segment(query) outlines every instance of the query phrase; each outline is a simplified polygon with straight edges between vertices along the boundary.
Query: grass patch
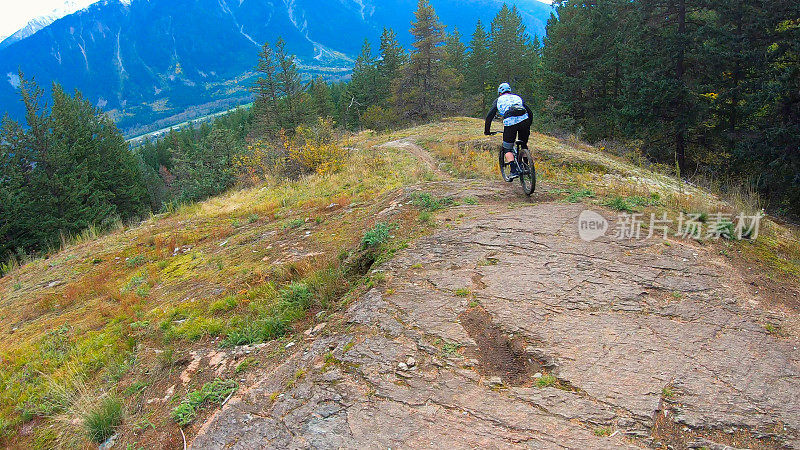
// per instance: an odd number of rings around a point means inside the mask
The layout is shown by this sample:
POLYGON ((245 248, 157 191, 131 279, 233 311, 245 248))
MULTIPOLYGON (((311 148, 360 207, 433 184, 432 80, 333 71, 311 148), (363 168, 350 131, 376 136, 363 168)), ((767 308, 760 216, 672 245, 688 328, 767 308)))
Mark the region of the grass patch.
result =
POLYGON ((171 413, 171 417, 179 426, 184 427, 190 424, 196 418, 199 411, 205 406, 209 404, 215 404, 220 405, 232 394, 238 389, 238 384, 233 380, 227 380, 217 379, 204 385, 200 390, 191 391, 171 413))
POLYGON ((535 380, 535 384, 538 388, 551 387, 556 385, 558 381, 554 375, 550 374, 545 374, 535 380))
POLYGON ((238 306, 238 299, 234 296, 228 296, 224 298, 217 300, 210 304, 208 310, 210 314, 214 314, 222 312, 228 312, 234 309, 238 306))
POLYGON ((568 191, 568 195, 566 198, 567 201, 571 203, 577 203, 581 202, 584 198, 594 198, 595 196, 594 192, 590 189, 583 189, 574 191, 572 190, 568 191))
POLYGON ((90 439, 94 442, 99 444, 104 442, 115 433, 117 428, 122 424, 123 414, 123 404, 119 399, 112 397, 105 397, 98 406, 86 413, 84 420, 84 426, 90 439))
POLYGON ((391 234, 395 227, 396 226, 382 222, 376 224, 373 228, 367 231, 364 235, 361 241, 362 248, 376 248, 381 246, 387 242, 391 238, 391 234))
POLYGON ((126 266, 129 268, 135 268, 143 265, 146 264, 147 260, 145 256, 141 255, 137 255, 128 259, 126 262, 126 266))
POLYGON ((634 212, 634 206, 630 203, 624 198, 619 196, 615 196, 611 198, 604 201, 603 205, 617 211, 623 212, 630 213, 634 212))
POLYGON ((478 205, 479 203, 479 201, 474 197, 468 196, 463 199, 463 204, 468 205, 478 205))
POLYGON ((264 305, 258 305, 254 306, 259 317, 238 319, 221 343, 221 347, 231 347, 255 344, 279 338, 283 336, 290 331, 292 322, 304 317, 312 302, 313 293, 307 284, 297 282, 289 285, 279 291, 277 298, 271 298, 265 299, 264 305))
POLYGON ((452 342, 445 342, 442 346, 442 352, 444 356, 456 358, 461 356, 459 352, 460 346, 459 344, 452 342))
POLYGON ((455 205, 455 201, 450 197, 437 198, 428 193, 424 192, 422 193, 412 193, 411 196, 412 204, 426 211, 437 211, 455 205))
POLYGON ((257 365, 257 360, 253 357, 247 357, 238 364, 234 369, 234 374, 238 375, 246 371, 251 367, 257 365))
POLYGON ((608 427, 598 427, 600 428, 595 428, 594 431, 595 436, 602 437, 607 437, 611 435, 612 434, 612 430, 608 427))
POLYGON ((770 324, 769 322, 764 324, 764 328, 770 335, 777 336, 779 337, 783 335, 782 329, 779 325, 771 323, 770 324))
POLYGON ((295 219, 288 222, 283 225, 283 229, 297 229, 305 225, 305 220, 303 219, 297 218, 299 219, 295 219))
POLYGON ((454 294, 459 297, 468 297, 471 293, 472 292, 468 289, 464 288, 459 288, 454 291, 454 294))
POLYGON ((433 214, 429 211, 424 210, 420 212, 419 217, 419 222, 428 226, 435 226, 435 222, 433 218, 433 214))

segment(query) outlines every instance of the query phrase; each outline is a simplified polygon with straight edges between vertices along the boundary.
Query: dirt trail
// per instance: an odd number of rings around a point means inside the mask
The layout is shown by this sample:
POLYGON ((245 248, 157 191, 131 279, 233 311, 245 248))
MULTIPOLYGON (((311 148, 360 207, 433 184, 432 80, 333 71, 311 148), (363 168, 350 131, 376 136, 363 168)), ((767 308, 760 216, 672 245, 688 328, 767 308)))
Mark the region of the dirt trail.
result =
POLYGON ((446 181, 424 187, 436 194, 477 197, 480 205, 455 207, 444 213, 450 225, 416 241, 380 268, 387 280, 352 303, 337 325, 331 324, 272 372, 263 374, 260 382, 239 394, 207 422, 192 448, 569 448, 584 449, 639 448, 668 443, 674 448, 800 447, 800 355, 796 338, 773 336, 763 326, 775 318, 753 306, 753 294, 730 280, 737 273, 703 248, 682 242, 622 241, 605 238, 589 243, 579 239, 576 224, 584 205, 542 202, 509 208, 508 200, 519 187, 494 183, 446 181))
POLYGON ((443 179, 450 179, 451 175, 441 170, 438 163, 430 154, 430 153, 413 142, 410 138, 406 138, 386 143, 377 147, 378 149, 387 147, 403 151, 407 151, 426 164, 434 174, 443 179))

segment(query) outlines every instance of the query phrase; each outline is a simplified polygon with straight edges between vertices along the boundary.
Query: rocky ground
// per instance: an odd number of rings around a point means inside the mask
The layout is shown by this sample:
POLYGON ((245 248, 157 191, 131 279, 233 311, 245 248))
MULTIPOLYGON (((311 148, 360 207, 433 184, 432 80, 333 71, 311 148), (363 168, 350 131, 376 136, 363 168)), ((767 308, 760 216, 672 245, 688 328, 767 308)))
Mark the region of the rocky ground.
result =
POLYGON ((378 268, 385 279, 350 305, 346 312, 315 328, 276 369, 259 373, 257 383, 244 387, 207 421, 190 446, 197 449, 304 448, 574 448, 579 449, 639 447, 688 448, 800 448, 800 354, 797 337, 770 332, 764 324, 785 320, 761 305, 769 301, 745 282, 740 272, 707 247, 681 240, 621 241, 606 237, 588 243, 578 238, 577 219, 586 205, 551 202, 545 185, 530 201, 519 195, 520 186, 480 181, 444 181, 419 187, 431 193, 477 199, 479 204, 457 206, 437 215, 438 226, 432 234, 414 241, 378 268))

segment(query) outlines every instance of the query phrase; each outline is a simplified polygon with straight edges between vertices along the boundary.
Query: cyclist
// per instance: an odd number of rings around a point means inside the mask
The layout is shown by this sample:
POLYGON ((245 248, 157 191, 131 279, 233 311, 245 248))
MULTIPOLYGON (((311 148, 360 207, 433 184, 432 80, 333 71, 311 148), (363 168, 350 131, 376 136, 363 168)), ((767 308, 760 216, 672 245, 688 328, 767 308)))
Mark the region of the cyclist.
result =
POLYGON ((533 115, 530 109, 524 102, 522 98, 512 93, 511 86, 507 83, 502 83, 498 89, 498 98, 486 117, 485 128, 485 135, 490 135, 491 124, 498 112, 503 118, 504 127, 503 138, 503 147, 505 151, 505 162, 511 166, 510 179, 514 179, 520 175, 517 164, 513 164, 514 156, 512 152, 517 139, 523 142, 523 147, 527 149, 533 115))

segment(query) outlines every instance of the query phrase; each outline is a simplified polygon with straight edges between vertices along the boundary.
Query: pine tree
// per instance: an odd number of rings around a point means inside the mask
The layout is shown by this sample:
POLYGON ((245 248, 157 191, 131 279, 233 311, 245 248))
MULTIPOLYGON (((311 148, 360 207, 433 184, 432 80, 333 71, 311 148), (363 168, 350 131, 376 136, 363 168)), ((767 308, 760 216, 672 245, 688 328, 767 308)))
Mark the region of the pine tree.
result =
POLYGON ((317 117, 326 118, 332 117, 333 111, 333 104, 331 96, 331 91, 327 82, 321 76, 317 76, 311 83, 309 89, 312 102, 314 106, 314 110, 317 117))
POLYGON ((456 27, 452 34, 447 34, 445 38, 444 55, 445 53, 445 65, 456 73, 462 75, 466 72, 467 60, 467 49, 462 40, 462 36, 456 27))
POLYGON ((378 90, 379 100, 382 106, 387 106, 387 103, 391 96, 392 86, 401 74, 401 70, 403 66, 407 61, 407 56, 404 49, 400 46, 395 30, 384 28, 380 41, 380 61, 378 64, 378 90))
POLYGON ((369 106, 377 104, 379 100, 379 90, 380 86, 378 66, 372 54, 372 49, 368 40, 364 40, 362 50, 356 60, 350 85, 353 98, 352 105, 358 111, 363 111, 369 106))
POLYGON ((33 158, 26 152, 25 139, 25 132, 19 124, 12 121, 7 115, 3 118, 0 130, 0 180, 2 180, 2 189, 0 189, 0 260, 4 260, 9 253, 13 253, 17 248, 28 249, 34 247, 36 242, 32 240, 28 230, 34 226, 33 218, 29 213, 33 201, 32 196, 31 176, 35 166, 33 158))
POLYGON ((492 86, 490 42, 489 37, 481 21, 478 21, 469 46, 469 53, 467 58, 466 81, 466 89, 468 93, 476 99, 473 103, 473 113, 480 113, 489 107, 489 104, 493 95, 494 86, 492 86))
POLYGON ((413 120, 427 120, 442 113, 446 99, 442 92, 446 89, 447 83, 444 77, 443 64, 444 27, 439 21, 434 9, 428 0, 419 0, 411 32, 414 38, 413 49, 410 58, 410 62, 406 65, 403 77, 394 89, 396 110, 402 112, 406 118, 413 120))
MULTIPOLYGON (((492 84, 497 85, 502 82, 509 83, 518 90, 525 85, 524 81, 532 78, 532 69, 526 65, 530 49, 530 40, 520 14, 516 6, 509 8, 505 3, 491 24, 491 59, 495 76, 492 84)), ((524 95, 528 92, 519 92, 524 95)))
POLYGON ((271 47, 270 43, 266 42, 263 46, 259 54, 259 58, 256 70, 259 76, 255 83, 253 90, 256 96, 254 107, 258 120, 259 126, 259 130, 262 134, 268 132, 276 132, 282 127, 282 115, 279 106, 279 91, 278 68, 274 53, 271 47))
POLYGON ((287 129, 293 129, 298 125, 306 121, 307 109, 304 104, 305 102, 305 91, 300 73, 295 61, 295 56, 288 53, 286 49, 286 42, 280 37, 275 44, 275 58, 277 62, 278 72, 277 71, 278 92, 281 97, 281 111, 284 117, 283 124, 287 129))
POLYGON ((41 107, 41 89, 23 76, 22 97, 26 107, 28 124, 27 130, 6 118, 0 133, 0 177, 3 181, 2 204, 3 219, 0 223, 0 231, 3 242, 0 251, 4 252, 19 248, 25 251, 41 251, 57 243, 61 234, 75 234, 92 224, 101 225, 109 221, 136 217, 148 210, 150 199, 143 182, 138 159, 129 151, 128 146, 112 121, 78 93, 73 96, 67 95, 59 85, 54 84, 52 90, 53 104, 49 111, 41 107))

